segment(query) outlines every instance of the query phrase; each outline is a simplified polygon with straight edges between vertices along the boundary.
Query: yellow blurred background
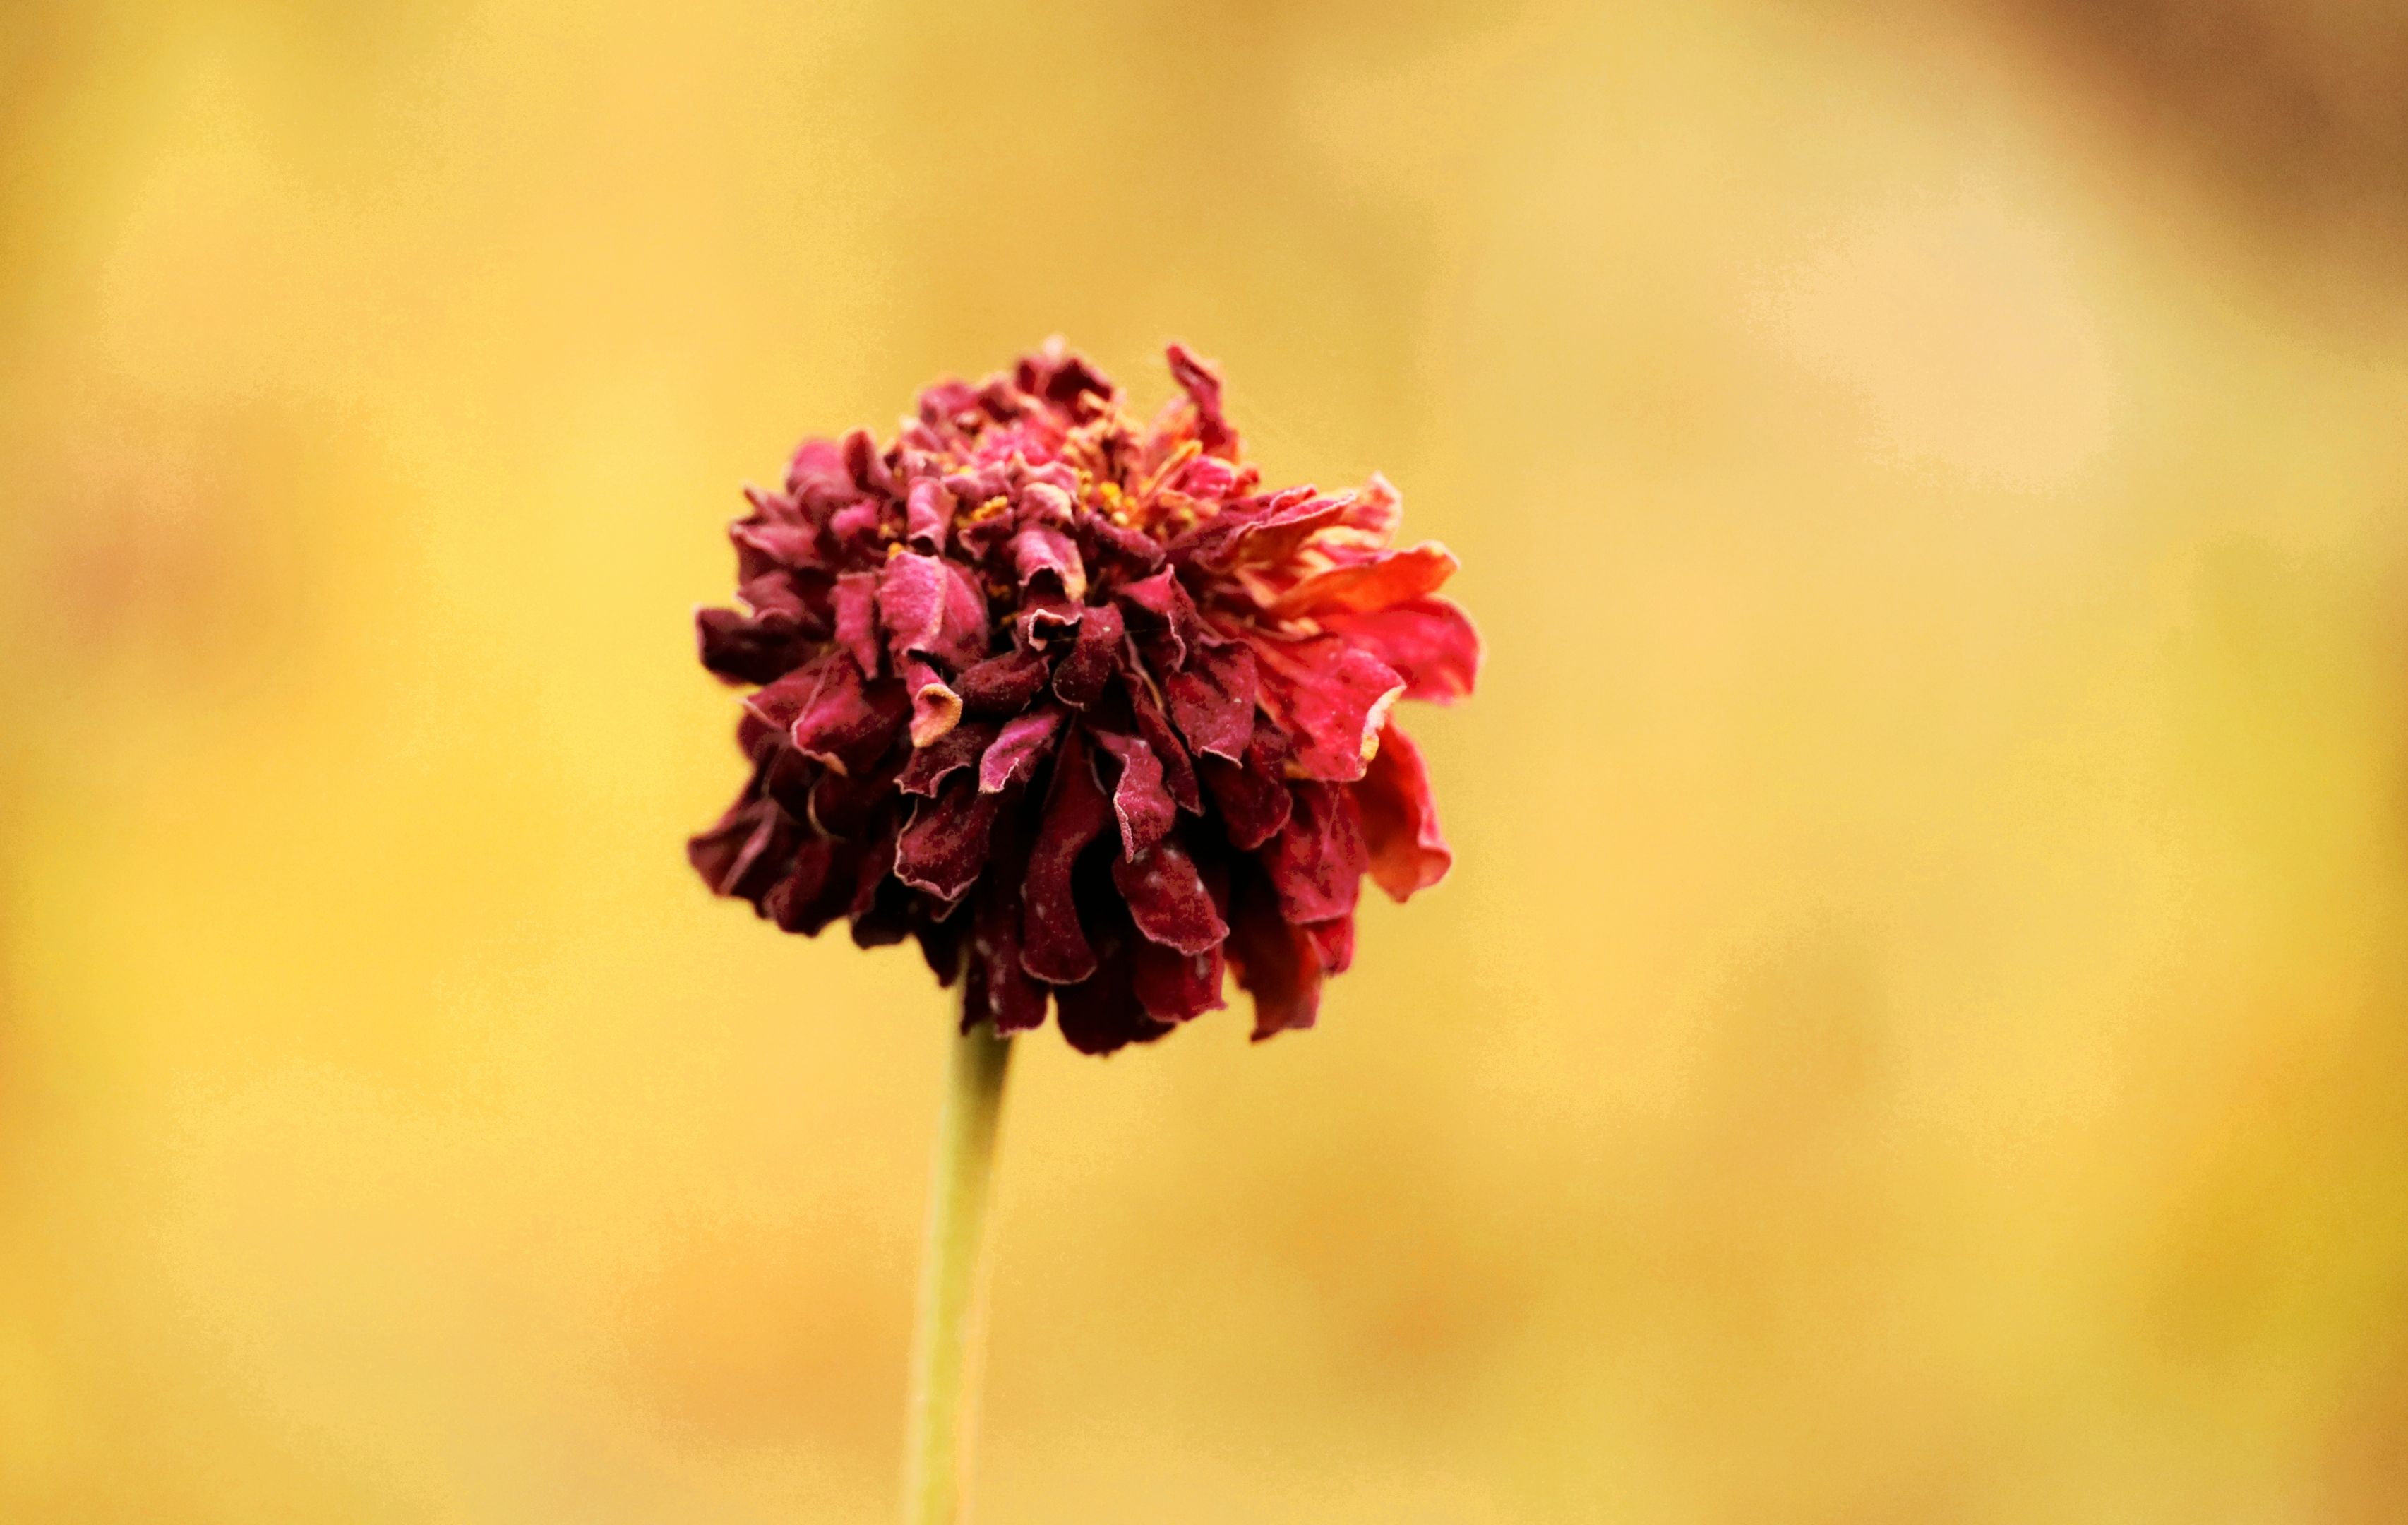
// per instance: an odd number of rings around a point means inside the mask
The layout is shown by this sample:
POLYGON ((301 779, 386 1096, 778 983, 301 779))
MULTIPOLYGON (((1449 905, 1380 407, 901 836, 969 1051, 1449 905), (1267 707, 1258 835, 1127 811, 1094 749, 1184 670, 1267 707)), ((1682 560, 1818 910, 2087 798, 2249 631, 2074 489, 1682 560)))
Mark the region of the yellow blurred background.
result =
POLYGON ((695 883, 681 849, 737 785, 733 701, 692 659, 689 610, 731 589, 724 524, 803 433, 891 424, 921 384, 1066 333, 1151 406, 1168 338, 1218 358, 1272 479, 1398 482, 1410 532, 1448 541, 1490 654, 1475 703, 1415 715, 1460 860, 1452 882, 1407 909, 1377 903, 1316 1032, 1250 1047, 1237 1013, 1103 1063, 1025 1043, 1006 1118, 978 1518, 1008 1521, 2366 1522, 2408 1518, 2408 73, 2398 15, 2345 0, 1698 4, 530 5, 9 2, 0 12, 0 1518, 12 1522, 875 1521, 893 1507, 908 1311, 946 1005, 911 953, 780 937, 695 883))

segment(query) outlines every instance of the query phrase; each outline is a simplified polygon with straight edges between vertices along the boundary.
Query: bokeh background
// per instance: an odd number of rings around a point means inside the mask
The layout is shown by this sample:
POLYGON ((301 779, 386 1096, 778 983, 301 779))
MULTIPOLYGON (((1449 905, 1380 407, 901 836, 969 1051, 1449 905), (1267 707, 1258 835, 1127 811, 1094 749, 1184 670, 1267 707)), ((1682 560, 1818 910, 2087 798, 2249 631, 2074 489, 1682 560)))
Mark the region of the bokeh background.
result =
POLYGON ((1440 892, 1374 908, 1317 1032, 1252 1048, 1236 1013, 1104 1063, 1025 1043, 1006 1122, 979 1518, 1010 1521, 2384 1522, 2408 1510, 2408 14, 2349 0, 1706 0, 1705 4, 544 5, 9 1, 0 11, 0 1518, 35 1522, 874 1521, 893 1507, 908 1310, 945 1007, 911 953, 780 938, 694 883, 681 850, 736 784, 732 699, 693 664, 688 611, 730 586, 723 525, 802 433, 894 420, 920 383, 1066 333, 1151 403, 1174 336, 1226 364, 1240 420, 1274 478, 1398 481, 1411 530, 1452 544, 1490 654, 1475 704, 1416 715, 1461 860, 1440 892))

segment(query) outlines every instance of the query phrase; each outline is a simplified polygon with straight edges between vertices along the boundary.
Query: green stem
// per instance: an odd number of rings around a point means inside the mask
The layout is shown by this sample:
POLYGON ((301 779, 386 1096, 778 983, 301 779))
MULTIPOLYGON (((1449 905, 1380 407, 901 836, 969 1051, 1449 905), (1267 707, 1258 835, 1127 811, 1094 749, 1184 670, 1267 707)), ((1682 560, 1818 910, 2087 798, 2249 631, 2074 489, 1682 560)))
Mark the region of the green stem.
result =
POLYGON ((969 1364, 981 1256, 1000 1107, 1010 1044, 983 1022, 953 1040, 939 1116, 911 1364, 903 1518, 905 1525, 953 1525, 960 1516, 968 1427, 967 1370, 969 1364))

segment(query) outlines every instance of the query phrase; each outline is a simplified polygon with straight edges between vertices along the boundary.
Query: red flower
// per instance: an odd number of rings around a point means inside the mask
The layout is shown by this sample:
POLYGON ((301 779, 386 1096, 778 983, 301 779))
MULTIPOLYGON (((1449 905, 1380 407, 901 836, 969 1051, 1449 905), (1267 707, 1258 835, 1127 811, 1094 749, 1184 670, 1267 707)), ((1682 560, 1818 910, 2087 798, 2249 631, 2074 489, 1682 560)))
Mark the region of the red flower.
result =
POLYGON ((1322 981, 1352 960, 1354 912, 1364 874, 1399 900, 1440 879, 1451 863, 1419 753, 1387 715, 1398 697, 1448 702, 1472 690, 1480 646, 1465 612, 1437 595, 1455 559, 1435 541, 1392 551, 1399 498, 1377 475, 1358 493, 1263 492, 1225 416, 1217 372, 1177 345, 1168 365, 1183 394, 1146 427, 1124 411, 1114 385, 1057 342, 976 387, 953 380, 927 389, 896 441, 882 451, 867 430, 799 447, 780 493, 747 490, 754 511, 731 526, 744 606, 698 613, 702 663, 727 682, 755 685, 738 733, 753 772, 733 809, 688 850, 710 887, 806 936, 844 916, 863 947, 916 937, 941 982, 967 971, 966 1022, 987 1016, 1005 1034, 1041 1026, 1050 995, 1071 1044, 1103 1054, 1220 1006, 1225 962, 1255 1000, 1255 1038, 1313 1023, 1322 981))

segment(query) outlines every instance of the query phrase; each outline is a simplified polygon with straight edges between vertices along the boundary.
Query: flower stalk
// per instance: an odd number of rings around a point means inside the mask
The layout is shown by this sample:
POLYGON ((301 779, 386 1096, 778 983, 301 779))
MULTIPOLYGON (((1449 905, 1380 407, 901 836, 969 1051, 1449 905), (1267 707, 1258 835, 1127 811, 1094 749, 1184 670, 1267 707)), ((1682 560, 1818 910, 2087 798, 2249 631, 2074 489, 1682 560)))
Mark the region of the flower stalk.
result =
POLYGON ((990 1021, 968 1022, 949 1045, 945 1085, 939 1114, 910 1367, 903 1509, 904 1525, 953 1525, 960 1518, 972 1403, 970 1373, 977 1322, 982 1257, 1002 1096, 1010 1049, 1010 1038, 997 1036, 990 1021))

